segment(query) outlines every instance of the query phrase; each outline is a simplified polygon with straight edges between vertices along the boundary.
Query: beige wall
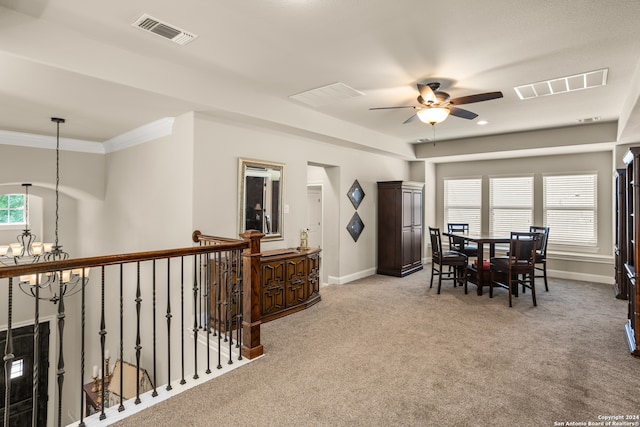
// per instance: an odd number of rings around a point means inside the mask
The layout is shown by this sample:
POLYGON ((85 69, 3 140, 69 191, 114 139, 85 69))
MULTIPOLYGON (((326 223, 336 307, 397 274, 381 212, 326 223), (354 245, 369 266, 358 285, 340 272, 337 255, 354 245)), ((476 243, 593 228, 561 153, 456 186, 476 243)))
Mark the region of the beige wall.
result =
POLYGON ((247 158, 285 164, 284 204, 289 206, 289 212, 284 214, 284 240, 263 243, 265 249, 299 246, 299 231, 307 225, 307 167, 308 163, 326 166, 330 176, 328 188, 338 204, 331 207, 338 219, 333 223, 325 221, 325 227, 330 233, 323 243, 337 252, 339 263, 329 263, 328 280, 334 283, 343 283, 375 272, 376 262, 376 182, 380 180, 400 180, 409 178, 409 166, 406 161, 375 154, 318 142, 298 135, 245 125, 225 119, 200 114, 196 116, 194 159, 194 226, 208 234, 227 236, 237 236, 238 232, 238 158, 247 158), (357 243, 353 241, 345 228, 355 210, 345 194, 357 178, 366 193, 358 212, 366 226, 357 243))

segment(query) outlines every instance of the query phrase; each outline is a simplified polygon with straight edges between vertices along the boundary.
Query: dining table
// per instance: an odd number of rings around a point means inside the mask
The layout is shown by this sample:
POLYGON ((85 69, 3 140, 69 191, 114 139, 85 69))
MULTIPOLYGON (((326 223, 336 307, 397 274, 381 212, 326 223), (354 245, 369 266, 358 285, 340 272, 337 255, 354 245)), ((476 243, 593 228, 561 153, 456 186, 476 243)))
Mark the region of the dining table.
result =
POLYGON ((490 278, 489 267, 485 268, 484 257, 486 248, 488 249, 489 259, 495 256, 496 244, 510 244, 510 235, 505 235, 485 233, 459 232, 443 232, 443 235, 446 236, 464 240, 466 242, 472 242, 476 243, 478 249, 477 260, 477 266, 470 264, 469 269, 472 273, 470 276, 471 282, 476 284, 477 288, 477 293, 479 296, 483 295, 483 286, 490 286, 490 278))

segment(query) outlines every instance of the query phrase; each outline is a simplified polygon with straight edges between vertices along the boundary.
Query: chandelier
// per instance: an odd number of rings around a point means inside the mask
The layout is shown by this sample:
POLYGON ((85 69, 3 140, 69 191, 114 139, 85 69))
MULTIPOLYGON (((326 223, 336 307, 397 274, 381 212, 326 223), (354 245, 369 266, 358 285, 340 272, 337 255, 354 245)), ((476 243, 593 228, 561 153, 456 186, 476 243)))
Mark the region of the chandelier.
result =
MULTIPOLYGON (((0 245, 0 263, 6 266, 32 263, 58 261, 69 259, 69 254, 63 250, 59 240, 58 230, 59 214, 59 193, 60 171, 59 155, 60 147, 60 123, 65 123, 65 119, 59 118, 50 118, 57 125, 56 144, 56 174, 55 197, 55 243, 45 243, 36 241, 36 235, 29 230, 29 187, 33 184, 27 183, 21 184, 25 188, 24 205, 24 219, 25 227, 21 234, 17 236, 17 243, 6 245, 0 245)), ((20 277, 19 286, 23 292, 34 297, 51 301, 57 303, 63 295, 72 295, 79 291, 88 281, 89 268, 44 273, 39 275, 33 274, 20 277), (48 296, 41 295, 41 290, 48 290, 48 296)))

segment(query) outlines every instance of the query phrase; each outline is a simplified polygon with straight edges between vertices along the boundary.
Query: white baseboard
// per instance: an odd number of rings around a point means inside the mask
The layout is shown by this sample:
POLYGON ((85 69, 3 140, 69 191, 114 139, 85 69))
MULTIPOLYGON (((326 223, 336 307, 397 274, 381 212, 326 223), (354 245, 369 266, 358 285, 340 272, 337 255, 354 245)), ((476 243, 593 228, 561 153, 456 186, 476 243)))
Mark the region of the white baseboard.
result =
POLYGON ((614 279, 613 274, 610 276, 589 274, 585 273, 563 271, 553 270, 547 270, 548 277, 563 279, 575 280, 592 282, 606 284, 610 285, 614 284, 614 279))
POLYGON ((370 276, 376 274, 376 267, 358 272, 344 276, 337 277, 335 276, 329 276, 328 279, 329 284, 339 284, 339 285, 348 283, 353 281, 359 279, 370 276))
MULTIPOLYGON (((554 270, 547 270, 548 276, 553 278, 585 281, 610 285, 614 284, 614 277, 606 275, 597 275, 584 273, 554 270)), ((349 282, 376 274, 376 268, 372 268, 344 276, 329 276, 327 285, 339 284, 338 285, 349 283, 349 282)), ((424 264, 426 266, 430 264, 431 260, 428 258, 424 264)))

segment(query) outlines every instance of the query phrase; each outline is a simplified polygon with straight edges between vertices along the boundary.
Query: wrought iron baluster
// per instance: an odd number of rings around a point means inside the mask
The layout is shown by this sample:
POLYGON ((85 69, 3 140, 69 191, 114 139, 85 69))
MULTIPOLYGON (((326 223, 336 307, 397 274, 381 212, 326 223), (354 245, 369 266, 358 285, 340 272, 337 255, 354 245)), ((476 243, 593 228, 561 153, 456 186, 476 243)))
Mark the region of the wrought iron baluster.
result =
POLYGON ((220 286, 224 291, 224 299, 220 299, 223 314, 225 315, 220 317, 221 321, 221 331, 225 330, 224 331, 224 342, 226 343, 228 340, 229 329, 228 328, 228 306, 227 302, 229 297, 229 290, 227 284, 228 278, 228 274, 227 269, 224 263, 226 260, 221 252, 218 252, 221 262, 220 268, 221 272, 221 277, 220 286))
MULTIPOLYGON (((198 298, 199 306, 198 315, 199 329, 204 329, 204 325, 202 325, 202 315, 203 311, 202 302, 203 297, 202 294, 202 288, 200 287, 198 293, 198 298)), ((202 269, 202 259, 203 255, 200 255, 200 261, 199 278, 200 286, 202 285, 202 269)))
POLYGON ((166 390, 168 391, 172 390, 171 381, 171 318, 172 318, 170 301, 171 301, 170 285, 171 281, 170 266, 170 258, 167 258, 167 307, 166 311, 167 329, 167 385, 166 390))
POLYGON ((63 336, 65 321, 64 290, 62 276, 62 271, 58 271, 59 296, 57 317, 58 321, 59 345, 58 363, 57 370, 58 398, 58 426, 62 426, 62 402, 63 400, 62 395, 65 371, 64 366, 64 347, 63 336))
MULTIPOLYGON (((136 348, 136 378, 140 378, 140 366, 141 348, 142 350, 141 341, 140 325, 141 323, 141 314, 140 316, 142 298, 141 297, 141 285, 140 262, 137 262, 137 274, 136 297, 135 301, 136 305, 137 326, 136 343, 135 350, 136 348)), ((136 381, 136 397, 135 404, 141 404, 140 393, 140 381, 136 381)))
POLYGON ((123 345, 124 323, 124 308, 123 285, 123 264, 120 264, 120 279, 119 283, 120 325, 119 352, 119 358, 121 363, 120 370, 120 394, 120 403, 118 409, 119 412, 123 412, 125 408, 123 404, 124 396, 124 381, 123 377, 124 371, 123 361, 124 359, 123 354, 124 350, 123 345))
POLYGON ((217 289, 216 306, 217 318, 216 325, 218 332, 218 344, 217 348, 218 358, 218 362, 217 369, 222 369, 221 360, 221 340, 223 332, 222 331, 222 270, 223 270, 221 254, 219 251, 216 255, 217 264, 216 275, 217 289))
POLYGON ((157 335, 156 322, 156 307, 157 309, 156 300, 156 261, 155 258, 152 262, 152 267, 153 271, 152 278, 152 317, 153 333, 152 337, 153 368, 153 388, 152 397, 157 397, 158 393, 156 388, 157 380, 157 375, 156 340, 157 335))
POLYGON ((181 335, 181 379, 180 384, 183 385, 186 383, 185 376, 185 359, 184 352, 185 354, 184 339, 184 307, 185 309, 184 300, 184 258, 183 256, 180 258, 181 262, 181 280, 180 290, 181 312, 181 329, 180 327, 181 335))
POLYGON ((226 262, 226 269, 225 284, 227 292, 226 301, 226 308, 227 312, 226 321, 226 332, 225 336, 228 335, 229 337, 229 357, 228 364, 233 364, 232 355, 233 336, 232 323, 232 314, 233 308, 232 304, 233 300, 233 290, 231 286, 233 279, 233 270, 231 252, 226 250, 225 254, 226 262))
POLYGON ((239 350, 238 351, 238 360, 242 360, 242 353, 241 349, 243 324, 244 302, 243 270, 243 263, 242 250, 236 250, 236 254, 237 262, 236 266, 237 270, 237 284, 239 295, 237 305, 238 303, 237 315, 238 319, 237 324, 237 335, 236 346, 239 350))
POLYGON ((7 332, 5 346, 4 362, 5 376, 5 399, 4 406, 5 410, 4 417, 4 427, 10 427, 9 422, 10 413, 11 379, 10 372, 11 374, 11 367, 14 357, 12 330, 12 323, 13 289, 13 278, 8 278, 8 309, 7 332))
MULTIPOLYGON (((105 266, 102 266, 101 271, 101 310, 100 333, 99 331, 101 350, 101 378, 99 379, 101 386, 99 389, 100 394, 101 408, 100 420, 106 419, 105 408, 105 384, 104 379, 108 372, 106 372, 105 355, 106 330, 105 311, 105 266)), ((62 292, 61 294, 61 303, 62 301, 62 292)))
POLYGON ((193 325, 194 345, 194 374, 193 379, 199 379, 198 373, 197 364, 198 359, 197 356, 197 345, 198 323, 198 313, 197 309, 198 305, 198 268, 197 255, 194 255, 193 289, 194 307, 194 321, 193 325))
MULTIPOLYGON (((84 379, 85 375, 85 345, 86 347, 85 332, 86 306, 85 281, 85 270, 83 267, 81 277, 82 281, 81 296, 81 352, 80 381, 80 408, 84 408, 85 406, 84 400, 85 396, 83 392, 84 379)), ((80 418, 79 427, 84 427, 85 425, 83 417, 85 412, 81 409, 80 412, 80 418)), ((34 359, 40 350, 36 350, 36 342, 34 336, 34 359)), ((36 406, 35 400, 38 400, 38 395, 34 392, 33 398, 34 400, 34 409, 36 406)), ((36 374, 37 364, 34 363, 34 380, 35 382, 36 374)), ((38 304, 39 292, 36 288, 36 305, 38 304)), ((39 286, 38 276, 36 276, 37 289, 39 286)), ((36 326, 38 321, 36 315, 36 326)), ((34 423, 33 426, 38 425, 34 423)), ((36 308, 36 314, 38 311, 36 308)), ((34 416, 34 422, 36 419, 34 416)))
POLYGON ((210 363, 211 356, 210 353, 211 319, 211 285, 210 256, 207 254, 205 254, 205 272, 204 276, 205 278, 205 282, 204 287, 206 295, 205 305, 206 309, 206 328, 207 358, 207 368, 205 372, 207 374, 211 374, 210 363))
MULTIPOLYGON (((38 417, 39 387, 40 342, 39 344, 40 337, 39 318, 39 302, 40 280, 39 275, 36 275, 36 283, 34 291, 35 292, 34 311, 34 333, 33 370, 33 375, 32 379, 33 383, 32 402, 32 426, 37 426, 38 422, 38 417)), ((79 426, 83 426, 84 424, 81 416, 79 426)), ((83 393, 81 393, 81 406, 82 404, 82 397, 83 393)))

